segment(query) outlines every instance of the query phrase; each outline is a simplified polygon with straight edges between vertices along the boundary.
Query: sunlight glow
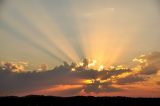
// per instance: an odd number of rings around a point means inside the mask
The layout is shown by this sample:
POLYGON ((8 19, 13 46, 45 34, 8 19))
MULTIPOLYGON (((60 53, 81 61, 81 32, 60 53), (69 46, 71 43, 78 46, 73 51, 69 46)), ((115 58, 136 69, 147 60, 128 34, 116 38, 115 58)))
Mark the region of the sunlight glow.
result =
POLYGON ((89 79, 85 80, 84 81, 85 84, 90 84, 94 83, 94 80, 92 78, 91 80, 89 79))
POLYGON ((104 66, 102 65, 100 65, 98 71, 102 71, 104 68, 104 66))
POLYGON ((72 73, 73 72, 77 70, 74 68, 71 69, 72 73))
POLYGON ((89 62, 88 67, 91 67, 96 65, 97 61, 95 60, 93 60, 89 59, 89 62))
MULTIPOLYGON (((116 10, 114 7, 104 8, 95 8, 94 10, 86 9, 89 11, 84 11, 78 8, 77 7, 75 1, 70 8, 75 8, 68 11, 72 13, 74 17, 73 23, 74 22, 73 26, 64 26, 64 23, 70 21, 71 21, 70 17, 66 16, 64 17, 69 19, 61 23, 62 22, 57 21, 57 18, 47 6, 42 4, 44 3, 42 1, 38 2, 39 3, 34 2, 30 4, 26 1, 27 2, 23 2, 23 5, 17 2, 11 5, 12 9, 15 11, 16 15, 8 14, 6 13, 2 15, 4 22, 9 23, 11 28, 19 32, 20 36, 25 36, 24 39, 27 39, 25 42, 29 41, 33 47, 40 50, 46 54, 52 56, 53 60, 56 59, 59 63, 63 61, 72 62, 79 62, 83 58, 88 58, 94 60, 89 61, 88 68, 97 69, 101 71, 106 67, 108 67, 117 63, 118 63, 122 55, 128 48, 127 46, 132 38, 128 36, 128 33, 132 32, 132 29, 129 28, 121 29, 123 27, 118 27, 116 23, 112 20, 117 19, 114 17, 116 10), (64 31, 64 27, 66 28, 71 27, 69 34, 64 31), (83 50, 76 50, 75 45, 76 44, 80 46, 79 48, 77 45, 77 49, 81 48, 83 50), (68 35, 73 33, 78 35, 68 35), (88 21, 80 21, 83 19, 88 21), (76 28, 77 33, 74 33, 76 28), (77 43, 74 38, 78 38, 78 40, 76 39, 77 43), (29 6, 33 8, 29 8, 29 6)), ((78 66, 83 66, 83 63, 79 63, 78 66)), ((12 10, 7 10, 10 11, 12 10)))

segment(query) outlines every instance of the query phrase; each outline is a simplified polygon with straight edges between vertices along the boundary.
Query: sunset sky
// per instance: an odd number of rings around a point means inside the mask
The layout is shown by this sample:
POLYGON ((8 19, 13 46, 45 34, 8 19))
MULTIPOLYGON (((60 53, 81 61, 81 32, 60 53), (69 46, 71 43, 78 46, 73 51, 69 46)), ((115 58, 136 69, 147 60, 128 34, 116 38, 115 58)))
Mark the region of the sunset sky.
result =
POLYGON ((160 0, 0 0, 0 96, 13 95, 17 95, 19 96, 33 94, 42 95, 65 96, 86 95, 101 96, 122 96, 145 97, 160 97, 160 26, 160 0))

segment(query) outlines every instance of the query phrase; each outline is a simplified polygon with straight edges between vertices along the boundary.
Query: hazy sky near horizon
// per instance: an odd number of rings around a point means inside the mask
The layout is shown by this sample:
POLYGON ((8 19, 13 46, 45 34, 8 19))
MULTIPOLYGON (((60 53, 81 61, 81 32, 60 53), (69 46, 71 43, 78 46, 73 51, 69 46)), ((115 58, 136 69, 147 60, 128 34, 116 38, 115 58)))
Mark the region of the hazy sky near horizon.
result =
MULTIPOLYGON (((11 0, 1 0, 0 5, 0 58, 1 66, 2 68, 5 62, 9 62, 9 66, 19 70, 27 70, 31 71, 36 70, 48 70, 60 65, 65 61, 70 63, 73 62, 79 63, 84 58, 96 60, 97 64, 102 68, 101 64, 108 68, 113 65, 118 65, 125 64, 132 71, 139 69, 139 65, 133 67, 132 59, 141 55, 136 61, 149 65, 150 66, 145 66, 145 70, 151 70, 154 74, 159 72, 153 70, 159 70, 159 66, 160 36, 160 0, 11 0), (142 53, 147 55, 143 57, 142 53), (25 67, 21 67, 22 63, 25 67), (149 68, 154 65, 154 68, 149 68), (14 65, 17 63, 21 65, 14 65)), ((59 88, 63 88, 62 90, 75 89, 75 95, 81 88, 81 93, 88 92, 84 90, 82 82, 72 86, 72 82, 62 87, 64 83, 60 83, 53 88, 45 90, 39 91, 48 94, 46 91, 58 90, 59 88)), ((146 80, 142 74, 143 78, 131 77, 131 82, 142 81, 146 80)), ((153 79, 148 83, 159 83, 158 80, 157 73, 155 79, 153 79)), ((90 87, 86 89, 92 89, 96 86, 101 87, 95 83, 102 80, 94 80, 94 87, 90 87)), ((58 70, 62 69, 65 70, 72 66, 64 66, 57 69, 58 70)), ((140 90, 136 90, 136 92, 144 91, 143 86, 138 86, 140 90)), ((109 86, 107 89, 111 89, 111 91, 121 90, 113 88, 109 86)), ((25 79, 28 76, 32 78, 35 75, 24 75, 25 79)), ((159 93, 156 88, 158 85, 156 85, 154 94, 159 93)), ((62 95, 70 95, 66 90, 62 95)), ((123 91, 126 95, 130 96, 127 91, 123 91)), ((38 78, 42 78, 45 76, 38 75, 38 78)), ((104 92, 98 95, 106 95, 104 92)), ((85 80, 92 82, 89 78, 85 80)), ((94 89, 93 91, 91 94, 95 95, 94 89)), ((70 77, 74 79, 75 75, 70 77)), ((118 93, 114 93, 110 95, 115 95, 118 93)), ((78 68, 73 70, 79 70, 79 66, 78 68)), ((135 75, 135 71, 131 74, 135 75)), ((48 72, 44 75, 48 76, 48 72)), ((4 89, 0 89, 1 93, 4 89)), ((122 91, 118 94, 122 95, 122 91)), ((152 91, 152 88, 147 88, 152 91)), ((15 94, 18 94, 15 89, 15 94)), ((126 89, 131 88, 127 86, 126 89)), ((21 82, 15 82, 16 83, 23 83, 21 82)), ((148 76, 152 78, 154 76, 148 76)), ((11 86, 9 82, 7 84, 11 86)), ((51 86, 49 83, 47 86, 51 86)), ((14 77, 16 80, 17 76, 14 77)))

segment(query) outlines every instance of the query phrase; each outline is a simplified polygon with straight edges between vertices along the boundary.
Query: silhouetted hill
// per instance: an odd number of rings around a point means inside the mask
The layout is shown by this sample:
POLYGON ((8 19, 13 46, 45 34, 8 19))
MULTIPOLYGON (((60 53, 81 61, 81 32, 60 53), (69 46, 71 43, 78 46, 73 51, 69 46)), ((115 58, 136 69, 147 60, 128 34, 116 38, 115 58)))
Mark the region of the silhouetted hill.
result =
POLYGON ((160 106, 160 98, 139 98, 121 97, 102 97, 84 96, 67 97, 63 97, 47 96, 43 96, 32 95, 23 97, 10 96, 4 97, 0 97, 0 106, 11 106, 15 105, 15 106, 19 105, 24 106, 117 106, 115 105, 120 106, 160 106))

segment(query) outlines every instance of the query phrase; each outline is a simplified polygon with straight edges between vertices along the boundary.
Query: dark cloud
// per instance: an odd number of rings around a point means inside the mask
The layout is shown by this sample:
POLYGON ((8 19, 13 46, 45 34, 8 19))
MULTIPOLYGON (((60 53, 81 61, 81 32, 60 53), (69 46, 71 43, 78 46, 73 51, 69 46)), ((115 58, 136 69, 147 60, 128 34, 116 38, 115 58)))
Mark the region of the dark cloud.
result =
MULTIPOLYGON (((91 70, 93 69, 89 70, 86 70, 82 69, 82 70, 78 72, 74 72, 73 74, 77 77, 87 79, 96 79, 99 75, 100 73, 96 70, 91 70)), ((79 69, 78 68, 78 70, 79 70, 79 69)), ((101 75, 102 75, 102 74, 101 73, 101 75)))
MULTIPOLYGON (((115 69, 111 69, 113 70, 106 70, 106 75, 105 73, 103 77, 102 78, 102 79, 106 79, 112 77, 113 76, 120 75, 120 74, 132 71, 133 70, 127 69, 117 69, 119 70, 115 69)), ((102 75, 103 75, 103 74, 102 73, 102 75)))
POLYGON ((146 76, 145 78, 143 77, 130 75, 124 78, 121 78, 117 80, 117 84, 132 84, 133 83, 145 81, 146 76))
POLYGON ((160 70, 157 68, 152 66, 148 66, 142 69, 144 70, 141 72, 141 74, 146 75, 151 75, 155 74, 160 70))
POLYGON ((44 72, 35 72, 37 71, 29 72, 19 73, 13 72, 10 70, 0 70, 0 86, 1 84, 0 90, 0 94, 5 94, 7 92, 8 94, 12 93, 14 94, 15 92, 20 93, 18 92, 23 92, 36 89, 40 89, 45 87, 53 85, 66 84, 77 84, 78 82, 77 83, 78 78, 75 77, 71 75, 71 74, 67 68, 63 66, 60 66, 60 67, 53 69, 55 70, 51 70, 44 72))
POLYGON ((123 89, 115 87, 113 87, 111 83, 103 83, 103 84, 99 82, 101 81, 96 81, 92 84, 86 85, 84 90, 86 93, 95 92, 93 93, 107 92, 113 92, 122 91, 123 89))
POLYGON ((102 86, 100 82, 98 81, 96 81, 92 84, 86 85, 85 90, 83 91, 88 92, 100 92, 100 89, 98 89, 100 85, 101 86, 102 86))
MULTIPOLYGON (((142 62, 136 66, 132 68, 125 68, 121 66, 115 66, 115 68, 109 69, 104 69, 100 71, 98 70, 89 68, 88 65, 89 63, 87 59, 83 59, 83 65, 79 65, 75 63, 68 64, 67 62, 64 62, 64 64, 57 67, 51 70, 47 70, 47 65, 45 64, 41 65, 41 71, 39 70, 25 72, 27 71, 21 69, 25 68, 21 65, 15 63, 9 62, 11 63, 4 63, 0 65, 0 94, 3 95, 14 95, 19 94, 25 92, 37 90, 47 88, 45 87, 60 85, 82 85, 82 88, 77 88, 75 91, 77 93, 81 91, 82 90, 86 92, 87 93, 92 92, 96 93, 103 92, 114 92, 123 90, 122 88, 118 88, 113 86, 115 84, 122 86, 126 84, 130 85, 134 83, 146 81, 152 76, 156 74, 160 68, 160 52, 157 52, 137 58, 137 61, 142 62)), ((65 90, 62 94, 63 96, 63 94, 70 95, 65 90)), ((75 95, 74 91, 73 93, 70 93, 74 95, 75 95)), ((67 90, 69 91, 68 92, 73 92, 71 91, 67 90)))

